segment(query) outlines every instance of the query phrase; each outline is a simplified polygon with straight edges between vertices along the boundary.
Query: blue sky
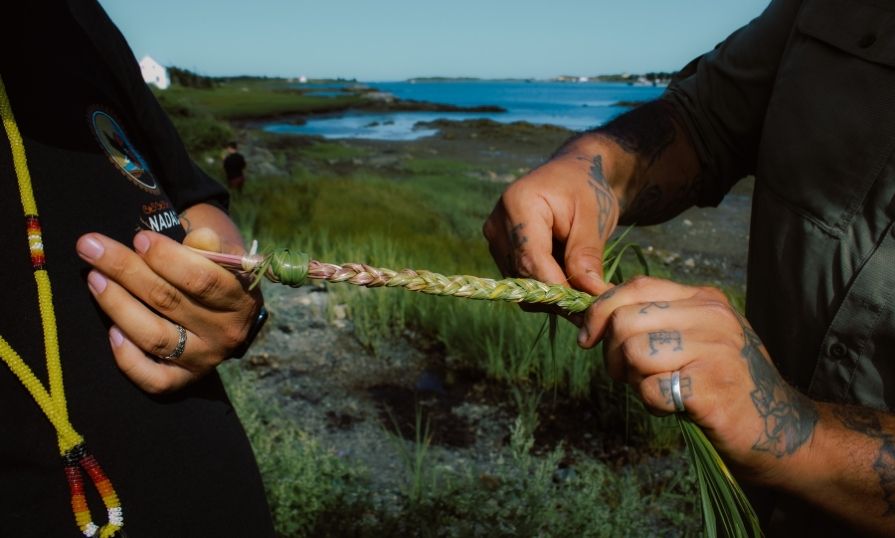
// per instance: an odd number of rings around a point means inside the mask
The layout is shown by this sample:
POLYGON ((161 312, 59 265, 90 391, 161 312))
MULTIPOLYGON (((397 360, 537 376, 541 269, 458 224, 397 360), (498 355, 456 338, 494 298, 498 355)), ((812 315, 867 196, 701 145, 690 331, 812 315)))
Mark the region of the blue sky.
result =
POLYGON ((675 70, 759 14, 769 0, 444 0, 437 2, 426 0, 241 0, 99 0, 122 31, 139 59, 148 53, 165 65, 177 65, 210 75, 250 74, 254 75, 358 78, 362 80, 397 80, 418 76, 536 77, 675 70))

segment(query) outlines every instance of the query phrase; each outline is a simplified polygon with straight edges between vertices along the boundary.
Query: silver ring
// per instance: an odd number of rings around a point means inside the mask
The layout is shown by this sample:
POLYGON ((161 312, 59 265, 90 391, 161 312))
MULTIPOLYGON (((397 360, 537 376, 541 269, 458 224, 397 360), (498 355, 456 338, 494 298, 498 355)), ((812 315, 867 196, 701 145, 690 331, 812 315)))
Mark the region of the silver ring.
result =
POLYGON ((672 398, 676 412, 681 413, 686 411, 681 393, 680 378, 680 371, 673 371, 671 377, 671 392, 672 398))
POLYGON ((161 358, 164 360, 175 361, 181 357, 185 350, 187 337, 187 333, 184 327, 176 323, 175 325, 177 329, 179 338, 176 346, 172 353, 161 358))

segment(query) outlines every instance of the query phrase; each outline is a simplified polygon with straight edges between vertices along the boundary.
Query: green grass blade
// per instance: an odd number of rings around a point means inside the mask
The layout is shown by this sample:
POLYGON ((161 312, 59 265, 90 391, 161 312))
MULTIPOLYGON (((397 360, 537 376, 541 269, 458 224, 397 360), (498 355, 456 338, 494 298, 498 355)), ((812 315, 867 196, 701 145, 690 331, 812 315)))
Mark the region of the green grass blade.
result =
MULTIPOLYGON (((547 317, 541 325, 536 336, 523 360, 523 364, 527 364, 535 354, 538 344, 541 339, 551 326, 550 314, 547 317)), ((519 372, 514 372, 513 376, 519 375, 519 372)), ((551 338, 550 343, 552 352, 552 345, 553 341, 551 338)))
POLYGON ((604 260, 608 260, 612 255, 616 247, 622 244, 622 243, 625 238, 630 232, 634 227, 633 225, 628 227, 620 234, 615 238, 609 241, 605 248, 604 247, 603 258, 604 260))
POLYGON ((719 519, 726 536, 743 537, 760 537, 762 533, 757 516, 744 493, 703 431, 690 419, 681 415, 676 415, 680 427, 696 474, 701 498, 706 535, 710 537, 718 536, 718 525, 719 519))
MULTIPOLYGON (((616 254, 611 254, 604 259, 604 281, 619 284, 625 279, 620 265, 625 253, 629 251, 633 252, 636 257, 641 269, 645 275, 650 275, 649 264, 640 246, 632 243, 622 245, 616 254)), ((614 243, 612 246, 614 250, 618 243, 614 243)))
POLYGON ((696 453, 698 449, 695 444, 692 434, 689 427, 688 421, 679 415, 676 415, 688 452, 693 468, 697 476, 697 484, 700 496, 700 505, 702 509, 705 535, 709 538, 717 538, 717 525, 715 517, 715 513, 712 508, 713 504, 713 494, 709 489, 709 483, 705 476, 704 459, 697 456, 696 453))
POLYGON ((648 262, 642 249, 639 245, 635 244, 630 244, 629 247, 634 253, 636 256, 645 275, 650 276, 650 271, 648 262))
POLYGON ((631 244, 626 244, 619 249, 618 253, 609 258, 605 259, 609 266, 604 266, 604 281, 619 283, 621 282, 620 267, 620 263, 626 251, 634 245, 631 244))
POLYGON ((554 313, 550 313, 548 316, 548 321, 549 329, 548 333, 550 353, 552 371, 550 373, 553 384, 554 401, 555 400, 559 383, 558 368, 557 369, 558 360, 556 342, 557 344, 558 324, 558 315, 554 313))

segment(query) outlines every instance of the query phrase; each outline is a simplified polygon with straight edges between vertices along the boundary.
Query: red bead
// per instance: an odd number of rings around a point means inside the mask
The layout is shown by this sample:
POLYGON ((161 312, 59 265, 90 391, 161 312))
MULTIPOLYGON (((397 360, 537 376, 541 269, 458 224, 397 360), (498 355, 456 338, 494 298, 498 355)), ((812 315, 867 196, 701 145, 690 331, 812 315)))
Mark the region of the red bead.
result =
POLYGON ((108 480, 98 463, 92 455, 89 455, 80 461, 82 466, 90 476, 94 483, 97 483, 104 480, 108 480))

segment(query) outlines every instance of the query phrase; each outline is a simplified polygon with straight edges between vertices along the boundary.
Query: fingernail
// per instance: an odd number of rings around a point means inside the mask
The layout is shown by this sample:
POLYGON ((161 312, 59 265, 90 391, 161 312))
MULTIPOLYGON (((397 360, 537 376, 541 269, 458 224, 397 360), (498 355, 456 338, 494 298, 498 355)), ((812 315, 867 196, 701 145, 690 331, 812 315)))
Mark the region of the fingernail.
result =
POLYGON ((140 233, 136 235, 133 241, 136 251, 142 254, 149 250, 150 246, 150 241, 145 234, 140 233))
POLYGON ((77 244, 77 251, 81 256, 90 260, 94 260, 100 258, 104 252, 104 248, 101 242, 94 238, 89 236, 81 239, 77 244))
POLYGON ((604 281, 603 280, 597 272, 592 270, 586 270, 585 273, 587 277, 598 283, 603 283, 604 281))
POLYGON ((87 279, 88 285, 90 289, 95 295, 100 294, 106 289, 108 282, 106 278, 103 275, 96 271, 91 271, 88 275, 87 279))
POLYGON ((578 341, 579 346, 584 347, 588 341, 590 336, 586 324, 580 329, 577 341, 578 341))
POLYGON ((112 326, 109 331, 109 339, 112 346, 116 348, 120 346, 125 340, 124 336, 116 326, 112 326))

